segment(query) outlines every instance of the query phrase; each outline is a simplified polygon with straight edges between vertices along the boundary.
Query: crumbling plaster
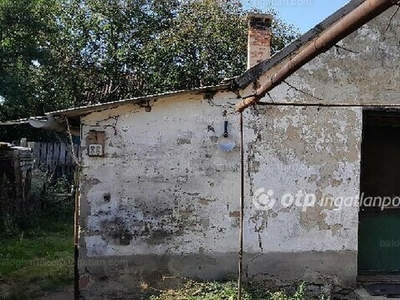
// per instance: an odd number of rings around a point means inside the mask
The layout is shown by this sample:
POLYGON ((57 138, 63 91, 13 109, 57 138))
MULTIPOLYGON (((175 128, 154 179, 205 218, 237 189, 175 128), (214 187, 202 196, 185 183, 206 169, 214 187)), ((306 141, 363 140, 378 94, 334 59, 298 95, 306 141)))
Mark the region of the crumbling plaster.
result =
MULTIPOLYGON (((251 158, 248 162, 249 168, 249 192, 255 197, 259 189, 271 190, 276 203, 269 211, 259 211, 252 201, 246 202, 249 219, 247 224, 248 230, 246 239, 250 252, 264 251, 275 252, 337 251, 344 250, 356 251, 357 247, 358 213, 357 205, 340 209, 333 205, 319 205, 324 196, 333 198, 346 197, 359 197, 359 175, 361 128, 361 113, 360 109, 314 108, 297 108, 259 107, 252 110, 248 117, 248 153, 251 158), (288 206, 280 201, 285 194, 295 195, 299 192, 316 195, 317 203, 311 207, 288 206), (260 124, 264 125, 263 130, 259 130, 260 124)), ((301 204, 306 200, 302 196, 301 204)))
MULTIPOLYGON (((317 195, 317 199, 327 196, 335 198, 359 196, 360 156, 362 132, 362 107, 342 108, 322 106, 331 104, 380 105, 399 103, 397 83, 400 75, 399 42, 396 30, 400 23, 399 18, 390 19, 397 9, 393 8, 388 11, 342 41, 334 48, 312 60, 266 96, 262 101, 271 102, 320 103, 321 107, 296 107, 258 106, 249 110, 247 125, 250 129, 247 134, 249 158, 249 182, 250 194, 254 194, 261 188, 274 190, 273 197, 278 199, 286 193, 294 194, 300 190, 317 195)), ((257 250, 282 252, 321 251, 357 251, 358 210, 357 205, 340 209, 336 207, 315 207, 306 209, 294 207, 289 208, 277 206, 267 212, 258 212, 249 202, 247 209, 251 216, 247 225, 249 234, 247 241, 252 252, 257 250)), ((272 72, 259 79, 260 83, 268 81, 272 72)), ((243 91, 244 96, 252 93, 252 86, 243 91)), ((356 271, 356 259, 351 265, 356 271)))
MULTIPOLYGON (((83 222, 86 229, 84 243, 88 256, 105 255, 120 255, 213 252, 220 251, 221 247, 226 251, 235 251, 237 232, 230 229, 237 227, 239 165, 238 156, 238 147, 229 153, 218 150, 218 140, 221 140, 223 132, 223 110, 229 109, 229 105, 216 104, 199 95, 188 98, 184 96, 173 99, 159 100, 153 103, 151 112, 146 112, 132 105, 122 106, 115 109, 88 115, 82 119, 82 136, 86 136, 89 130, 106 130, 105 157, 89 157, 84 155, 83 181, 87 205, 82 207, 83 222), (105 200, 105 195, 109 195, 109 199, 105 200)), ((230 135, 238 142, 237 116, 230 115, 230 135)), ((86 146, 83 142, 83 153, 86 146)))
MULTIPOLYGON (((387 104, 392 105, 399 102, 398 91, 398 83, 400 79, 399 39, 397 29, 400 24, 400 20, 397 15, 391 18, 396 11, 397 7, 393 7, 338 43, 337 46, 313 59, 285 81, 289 84, 282 84, 269 93, 274 100, 300 101, 355 104, 387 104)), ((260 83, 268 79, 270 75, 260 78, 260 83)), ((272 100, 267 96, 265 100, 272 100)))

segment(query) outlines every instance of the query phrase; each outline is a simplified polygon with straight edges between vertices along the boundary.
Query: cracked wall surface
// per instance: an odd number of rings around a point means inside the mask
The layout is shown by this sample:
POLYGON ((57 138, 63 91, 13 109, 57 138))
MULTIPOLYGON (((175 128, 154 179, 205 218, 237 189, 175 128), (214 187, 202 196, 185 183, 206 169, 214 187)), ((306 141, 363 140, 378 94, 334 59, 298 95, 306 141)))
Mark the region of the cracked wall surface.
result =
MULTIPOLYGON (((189 277, 207 279, 236 278, 239 225, 240 166, 239 161, 239 124, 237 114, 228 114, 230 140, 237 145, 230 153, 219 150, 219 143, 224 141, 222 111, 232 112, 233 104, 238 101, 234 93, 219 92, 210 100, 199 94, 188 93, 152 101, 147 109, 135 104, 128 104, 82 117, 82 148, 83 158, 80 254, 80 273, 83 279, 82 291, 88 296, 99 294, 105 295, 128 294, 146 285, 161 287, 168 284, 170 278, 189 277), (106 131, 105 157, 89 157, 86 152, 86 137, 90 130, 106 131)), ((354 286, 357 272, 358 205, 347 205, 329 200, 359 197, 360 167, 360 148, 362 136, 362 108, 256 106, 244 112, 245 160, 245 277, 250 280, 267 279, 277 284, 289 281, 303 280, 316 283, 330 282, 342 286, 354 286), (282 205, 282 197, 289 195, 310 203, 309 194, 315 195, 316 203, 307 207, 296 205, 282 205), (270 207, 264 195, 276 202, 270 207)), ((313 60, 275 89, 264 100, 285 101, 303 103, 389 104, 398 103, 397 83, 399 76, 399 42, 395 29, 400 24, 396 17, 388 28, 388 20, 395 10, 390 10, 339 43, 340 48, 335 48, 313 60)), ((242 95, 252 94, 250 86, 242 95)))
POLYGON ((357 215, 358 209, 356 205, 341 209, 329 201, 322 201, 326 199, 344 197, 358 197, 359 189, 359 182, 361 127, 361 113, 360 109, 314 108, 286 108, 270 107, 252 109, 248 116, 249 135, 248 152, 252 159, 248 161, 250 178, 249 187, 250 194, 257 196, 257 191, 262 188, 273 191, 272 197, 276 202, 274 206, 267 210, 258 210, 251 201, 248 205, 249 215, 253 215, 248 222, 248 244, 251 251, 263 250, 269 252, 337 251, 344 250, 356 251, 357 247, 357 215), (299 197, 300 208, 296 203, 289 206, 290 201, 285 201, 284 195, 293 195, 293 199, 300 192, 305 195, 299 197), (314 194, 317 201, 309 207, 302 205, 307 203, 306 194, 314 194), (263 124, 264 130, 258 130, 259 124, 263 124))
MULTIPOLYGON (((223 121, 222 112, 228 107, 223 105, 215 106, 199 96, 189 99, 185 97, 170 100, 160 100, 155 102, 150 113, 127 106, 89 115, 82 120, 83 126, 82 135, 86 136, 90 130, 106 131, 105 157, 84 157, 83 188, 87 203, 83 214, 88 216, 83 219, 86 230, 84 242, 88 256, 105 255, 177 254, 199 252, 217 252, 220 248, 219 234, 228 237, 223 248, 228 251, 235 251, 236 232, 228 229, 237 226, 237 189, 239 163, 238 159, 238 146, 230 153, 218 150, 218 143, 223 137, 223 121)), ((233 138, 237 141, 238 134, 236 116, 232 116, 234 127, 229 128, 233 138)), ((87 145, 83 145, 84 152, 87 145)))

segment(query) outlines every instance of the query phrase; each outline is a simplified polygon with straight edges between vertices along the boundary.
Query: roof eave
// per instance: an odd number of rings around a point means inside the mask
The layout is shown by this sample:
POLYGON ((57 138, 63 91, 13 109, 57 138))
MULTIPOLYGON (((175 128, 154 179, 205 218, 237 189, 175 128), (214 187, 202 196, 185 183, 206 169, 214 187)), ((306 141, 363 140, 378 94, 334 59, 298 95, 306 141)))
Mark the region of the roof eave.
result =
POLYGON ((72 108, 50 112, 46 113, 47 116, 53 116, 76 117, 88 114, 94 112, 116 107, 123 104, 134 103, 139 103, 172 96, 177 95, 188 93, 208 93, 206 92, 214 93, 225 90, 228 91, 230 90, 230 83, 224 83, 219 85, 202 87, 189 90, 174 91, 157 94, 140 97, 131 98, 119 100, 111 102, 101 103, 90 105, 72 108))

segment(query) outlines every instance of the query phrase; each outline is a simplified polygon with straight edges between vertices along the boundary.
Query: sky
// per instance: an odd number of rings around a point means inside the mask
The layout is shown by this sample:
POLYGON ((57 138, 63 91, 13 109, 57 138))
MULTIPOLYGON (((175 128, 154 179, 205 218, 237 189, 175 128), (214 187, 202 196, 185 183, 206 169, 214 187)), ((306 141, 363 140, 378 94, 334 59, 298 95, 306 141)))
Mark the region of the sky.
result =
POLYGON ((345 5, 350 0, 241 0, 245 7, 255 7, 265 11, 271 8, 277 11, 282 20, 286 22, 295 25, 295 27, 299 28, 301 33, 305 33, 337 10, 345 5))

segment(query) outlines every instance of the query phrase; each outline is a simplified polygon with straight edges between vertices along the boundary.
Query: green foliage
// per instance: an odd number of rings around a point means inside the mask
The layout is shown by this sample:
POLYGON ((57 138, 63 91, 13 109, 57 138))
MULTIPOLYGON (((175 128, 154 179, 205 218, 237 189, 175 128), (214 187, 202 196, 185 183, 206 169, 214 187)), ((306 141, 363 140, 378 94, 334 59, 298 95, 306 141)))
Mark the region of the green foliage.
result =
POLYGON ((0 190, 3 191, 0 196, 0 280, 4 288, 8 289, 8 297, 3 296, 4 291, 0 290, 0 299, 27 299, 36 293, 45 290, 52 290, 73 282, 73 201, 70 195, 69 184, 65 178, 54 180, 48 173, 35 170, 33 173, 30 193, 25 202, 15 198, 12 186, 6 178, 0 178, 0 190))
POLYGON ((73 199, 70 193, 70 184, 65 178, 61 178, 54 181, 53 176, 45 172, 35 170, 32 175, 31 189, 27 199, 16 199, 11 185, 6 177, 0 178, 0 188, 3 192, 0 197, 0 236, 15 236, 31 228, 37 228, 43 221, 53 223, 59 222, 73 224, 73 199))
POLYGON ((279 16, 278 12, 270 8, 269 13, 273 15, 274 17, 272 24, 272 29, 271 52, 272 55, 282 49, 291 42, 300 36, 299 31, 294 25, 284 22, 279 16))
POLYGON ((0 231, 8 235, 12 235, 17 229, 17 226, 13 217, 14 209, 14 203, 9 199, 12 199, 13 195, 12 185, 8 179, 4 174, 0 179, 0 221, 1 219, 0 227, 0 231))
POLYGON ((41 115, 46 111, 56 108, 59 101, 53 76, 51 71, 55 62, 51 52, 51 43, 57 33, 53 20, 53 14, 56 0, 41 1, 37 0, 1 0, 0 6, 0 94, 4 102, 0 110, 0 118, 14 118, 31 115, 41 115))
POLYGON ((147 94, 148 89, 143 75, 148 64, 145 46, 165 29, 170 27, 178 1, 172 0, 127 0, 123 1, 117 0, 100 1, 90 0, 60 0, 61 9, 57 20, 59 24, 60 35, 53 54, 58 57, 63 74, 67 74, 69 89, 76 105, 81 105, 96 102, 103 102, 147 94))
POLYGON ((303 300, 307 299, 305 296, 305 291, 306 287, 304 283, 301 283, 295 292, 292 296, 288 296, 285 292, 281 291, 279 291, 272 293, 269 294, 269 299, 272 300, 303 300))
MULTIPOLYGON (((36 294, 40 295, 40 291, 46 291, 53 290, 66 285, 71 285, 73 281, 73 232, 72 223, 67 225, 60 223, 53 223, 43 222, 42 229, 38 228, 28 232, 23 236, 11 238, 0 238, 0 278, 3 284, 8 287, 9 296, 5 299, 27 299, 36 294)), ((0 299, 4 299, 5 296, 0 292, 0 299)))
POLYGON ((64 177, 54 180, 52 175, 46 172, 36 170, 32 177, 32 187, 30 195, 31 201, 39 204, 39 209, 36 210, 36 213, 40 219, 44 219, 48 221, 68 222, 72 224, 73 218, 72 220, 74 205, 74 200, 71 194, 71 183, 64 177))
MULTIPOLYGON (((187 89, 207 85, 217 84, 225 78, 238 75, 245 71, 246 59, 247 26, 245 18, 246 12, 238 0, 107 0, 0 0, 0 120, 42 115, 47 111, 138 96, 171 90, 187 89)), ((277 51, 297 36, 297 31, 276 17, 273 27, 273 52, 277 51)))
MULTIPOLYGON (((223 299, 232 300, 237 299, 237 284, 233 282, 227 282, 223 283, 217 282, 201 282, 187 281, 181 289, 164 291, 159 295, 150 297, 150 300, 218 300, 223 299)), ((305 283, 301 283, 296 290, 293 295, 289 295, 283 291, 270 292, 258 286, 252 286, 251 284, 247 284, 242 293, 242 300, 302 300, 310 299, 305 296, 306 287, 305 283)))
POLYGON ((239 2, 234 1, 187 0, 182 2, 172 26, 149 44, 147 60, 151 62, 149 69, 146 73, 153 89, 157 91, 187 89, 204 85, 211 85, 220 83, 223 79, 237 75, 244 71, 246 67, 247 27, 244 12, 239 2))

